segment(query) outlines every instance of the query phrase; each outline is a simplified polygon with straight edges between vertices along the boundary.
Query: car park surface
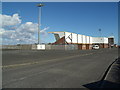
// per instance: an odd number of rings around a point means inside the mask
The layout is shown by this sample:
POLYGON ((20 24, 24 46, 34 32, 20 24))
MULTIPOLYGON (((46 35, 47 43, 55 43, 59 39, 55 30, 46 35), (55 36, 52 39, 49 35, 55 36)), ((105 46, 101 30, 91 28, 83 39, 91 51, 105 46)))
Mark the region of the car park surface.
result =
POLYGON ((118 56, 118 52, 117 48, 110 48, 112 49, 107 48, 109 49, 89 50, 70 50, 66 51, 60 50, 62 51, 52 50, 45 51, 31 50, 5 50, 2 52, 3 62, 3 88, 84 88, 89 89, 89 85, 93 86, 92 85, 91 83, 99 82, 103 76, 106 70, 109 66, 118 56))

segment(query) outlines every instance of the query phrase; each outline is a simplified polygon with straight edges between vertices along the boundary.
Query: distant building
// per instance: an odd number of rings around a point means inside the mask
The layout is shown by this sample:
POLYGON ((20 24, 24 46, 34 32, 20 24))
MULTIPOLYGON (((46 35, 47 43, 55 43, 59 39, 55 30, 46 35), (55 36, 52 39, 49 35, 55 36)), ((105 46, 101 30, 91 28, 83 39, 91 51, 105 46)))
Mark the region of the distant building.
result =
POLYGON ((110 45, 114 45, 114 37, 108 37, 108 42, 110 45))
POLYGON ((100 46, 100 48, 108 48, 109 46, 109 44, 114 44, 114 38, 100 37, 94 37, 78 34, 77 34, 69 32, 65 32, 61 31, 63 32, 48 32, 54 34, 56 41, 53 43, 51 44, 55 45, 62 44, 62 45, 69 44, 77 44, 79 49, 92 49, 92 45, 95 45, 96 44, 100 46))
POLYGON ((112 37, 108 37, 108 41, 109 47, 115 47, 113 46, 117 47, 116 46, 114 43, 114 36, 110 36, 112 37))

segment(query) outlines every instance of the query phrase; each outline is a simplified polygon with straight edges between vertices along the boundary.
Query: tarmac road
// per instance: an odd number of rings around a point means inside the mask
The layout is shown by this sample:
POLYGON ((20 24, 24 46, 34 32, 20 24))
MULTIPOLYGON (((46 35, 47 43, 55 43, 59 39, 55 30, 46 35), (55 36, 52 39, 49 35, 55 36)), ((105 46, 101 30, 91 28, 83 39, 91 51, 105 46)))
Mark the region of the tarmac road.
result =
POLYGON ((103 76, 103 75, 110 64, 118 57, 118 53, 117 48, 114 48, 110 49, 91 50, 67 51, 48 51, 22 50, 5 50, 2 52, 3 68, 3 88, 88 88, 89 85, 93 86, 92 85, 91 83, 99 82, 103 76))

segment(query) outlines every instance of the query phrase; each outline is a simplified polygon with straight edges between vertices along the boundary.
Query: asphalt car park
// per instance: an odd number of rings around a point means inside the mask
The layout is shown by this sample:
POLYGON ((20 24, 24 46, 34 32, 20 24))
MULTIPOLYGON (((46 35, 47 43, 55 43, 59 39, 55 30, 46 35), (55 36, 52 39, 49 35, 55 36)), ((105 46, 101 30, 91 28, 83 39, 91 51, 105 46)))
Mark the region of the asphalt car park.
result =
POLYGON ((2 51, 3 72, 3 88, 85 88, 89 89, 89 87, 87 86, 91 85, 92 87, 91 83, 99 82, 103 76, 106 70, 109 66, 118 56, 118 52, 117 48, 110 48, 112 49, 107 48, 109 49, 89 50, 70 50, 66 51, 60 50, 62 51, 54 50, 41 51, 37 50, 6 50, 2 51))

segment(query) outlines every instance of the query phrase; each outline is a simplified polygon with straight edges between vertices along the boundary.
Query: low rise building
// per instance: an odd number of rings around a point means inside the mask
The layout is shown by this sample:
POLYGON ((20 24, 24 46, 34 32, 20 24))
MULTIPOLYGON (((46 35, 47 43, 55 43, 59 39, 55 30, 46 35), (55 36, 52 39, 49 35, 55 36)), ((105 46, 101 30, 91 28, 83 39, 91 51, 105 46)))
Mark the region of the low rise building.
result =
POLYGON ((110 43, 114 44, 114 38, 110 39, 112 38, 102 37, 93 37, 79 34, 68 32, 63 32, 65 31, 61 32, 48 32, 54 34, 56 41, 53 43, 51 44, 56 45, 60 45, 73 44, 77 44, 79 49, 83 49, 81 50, 86 49, 92 49, 92 45, 99 45, 100 48, 108 48, 110 43))

